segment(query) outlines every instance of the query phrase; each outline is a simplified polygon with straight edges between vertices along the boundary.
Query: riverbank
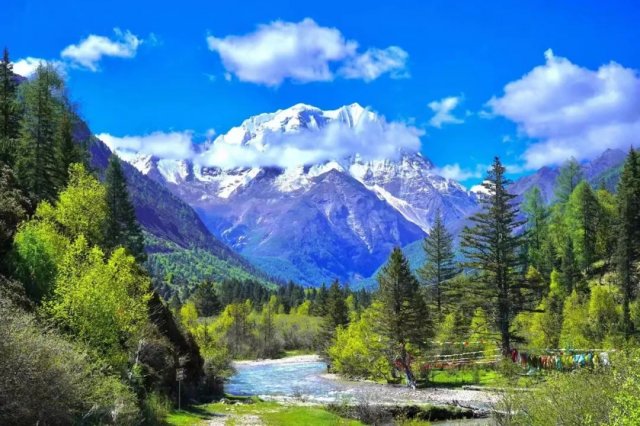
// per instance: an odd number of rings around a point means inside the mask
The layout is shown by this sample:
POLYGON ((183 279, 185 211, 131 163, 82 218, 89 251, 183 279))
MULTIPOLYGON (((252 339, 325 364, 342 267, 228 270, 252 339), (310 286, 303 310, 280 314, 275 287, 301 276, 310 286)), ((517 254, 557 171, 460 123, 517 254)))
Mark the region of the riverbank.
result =
POLYGON ((366 402, 371 405, 382 406, 438 405, 470 408, 479 413, 484 413, 490 410, 499 397, 499 393, 477 388, 472 389, 449 387, 436 387, 414 390, 402 385, 384 384, 367 381, 358 381, 348 380, 337 375, 327 373, 326 365, 318 355, 299 355, 287 358, 243 361, 233 362, 237 373, 226 386, 226 392, 233 394, 247 396, 256 396, 264 400, 290 405, 322 405, 331 404, 356 405, 366 402))

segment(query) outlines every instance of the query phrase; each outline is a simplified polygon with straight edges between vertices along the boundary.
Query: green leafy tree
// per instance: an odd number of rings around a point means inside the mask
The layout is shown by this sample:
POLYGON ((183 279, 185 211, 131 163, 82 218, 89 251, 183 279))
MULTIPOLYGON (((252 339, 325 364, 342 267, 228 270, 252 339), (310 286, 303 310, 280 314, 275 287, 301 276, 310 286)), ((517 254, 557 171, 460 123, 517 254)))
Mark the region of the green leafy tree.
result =
POLYGON ((4 162, 12 166, 14 161, 15 142, 18 136, 20 127, 19 122, 20 118, 19 107, 17 99, 17 83, 13 71, 13 66, 9 58, 9 53, 6 47, 3 53, 2 61, 0 61, 0 162, 4 162))
POLYGON ((483 210, 470 218, 475 225, 471 228, 465 228, 462 237, 462 248, 467 260, 465 265, 471 269, 477 271, 480 289, 492 303, 492 309, 497 315, 496 322, 501 335, 501 347, 505 355, 510 349, 511 341, 510 326, 512 320, 524 304, 520 299, 523 284, 521 267, 522 261, 518 252, 523 243, 523 236, 514 231, 524 223, 517 219, 518 209, 513 203, 514 195, 509 193, 507 189, 510 182, 504 175, 506 170, 497 156, 483 184, 489 195, 482 200, 483 210))
POLYGON ((44 202, 38 209, 38 216, 45 220, 51 220, 72 240, 82 235, 86 238, 90 245, 104 246, 104 231, 108 215, 105 187, 92 175, 88 172, 82 164, 73 164, 69 169, 69 180, 68 185, 59 195, 55 208, 44 202))
POLYGON ((135 338, 139 337, 147 321, 147 303, 150 298, 150 281, 137 264, 134 258, 126 254, 124 249, 116 250, 105 263, 103 252, 97 247, 90 247, 84 236, 80 235, 67 251, 61 261, 52 297, 44 304, 44 310, 63 330, 67 330, 81 340, 86 342, 112 365, 124 368, 128 359, 127 350, 132 348, 135 338))
POLYGON ((440 210, 436 214, 433 227, 430 234, 423 240, 423 247, 426 257, 426 263, 418 270, 418 274, 422 281, 427 287, 429 299, 434 301, 437 314, 440 320, 443 312, 443 305, 447 303, 447 294, 446 283, 457 274, 458 270, 455 261, 455 255, 453 249, 453 237, 447 230, 444 224, 440 210))
POLYGON ((378 290, 376 296, 380 309, 378 325, 379 333, 387 339, 391 346, 390 350, 404 370, 409 385, 415 386, 415 379, 411 369, 410 348, 425 347, 427 338, 432 336, 432 327, 429 320, 430 316, 421 294, 419 282, 410 269, 408 261, 405 257, 400 248, 394 248, 387 263, 377 277, 378 283, 378 290))
POLYGON ((112 250, 118 247, 123 247, 139 261, 143 261, 147 258, 144 249, 144 240, 143 235, 135 215, 135 210, 129 196, 126 180, 119 160, 117 156, 111 155, 105 176, 107 209, 108 208, 106 228, 106 246, 112 250))
POLYGON ((625 336, 630 337, 634 332, 634 327, 630 314, 630 305, 636 296, 638 282, 635 267, 640 258, 640 159, 637 152, 631 149, 625 162, 618 187, 618 215, 619 219, 616 231, 617 242, 616 259, 619 285, 622 291, 622 325, 625 336))
POLYGON ((56 99, 55 94, 61 91, 63 84, 61 79, 52 67, 40 65, 36 71, 35 76, 32 80, 24 84, 22 93, 24 110, 20 122, 20 133, 17 145, 17 156, 15 166, 16 173, 22 185, 36 201, 47 200, 54 200, 58 188, 57 181, 58 173, 55 144, 60 102, 56 99))

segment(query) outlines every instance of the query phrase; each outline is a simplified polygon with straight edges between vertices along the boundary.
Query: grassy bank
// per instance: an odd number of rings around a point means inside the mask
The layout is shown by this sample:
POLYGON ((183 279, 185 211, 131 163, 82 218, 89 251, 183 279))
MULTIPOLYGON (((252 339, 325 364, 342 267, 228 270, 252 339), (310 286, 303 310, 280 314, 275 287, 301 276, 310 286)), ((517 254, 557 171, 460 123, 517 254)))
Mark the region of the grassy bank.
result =
POLYGON ((256 400, 250 400, 233 404, 218 402, 191 407, 187 410, 175 411, 168 416, 167 424, 177 426, 196 426, 207 425, 213 420, 218 419, 221 425, 262 424, 269 426, 304 424, 309 426, 332 425, 357 426, 363 424, 357 421, 343 418, 321 407, 299 406, 287 406, 276 403, 256 400))

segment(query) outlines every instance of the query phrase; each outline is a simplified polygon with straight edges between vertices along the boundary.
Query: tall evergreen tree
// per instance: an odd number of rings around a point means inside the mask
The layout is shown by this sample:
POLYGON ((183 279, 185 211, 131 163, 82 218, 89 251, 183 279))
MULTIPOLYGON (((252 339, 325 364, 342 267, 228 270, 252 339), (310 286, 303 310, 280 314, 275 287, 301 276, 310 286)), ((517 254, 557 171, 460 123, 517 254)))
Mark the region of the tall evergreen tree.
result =
POLYGON ((57 177, 60 188, 67 185, 69 173, 69 165, 76 163, 85 163, 84 147, 80 144, 75 143, 73 135, 73 117, 71 112, 64 108, 60 118, 60 122, 57 131, 55 143, 56 147, 57 177))
POLYGON ((561 259, 561 265, 560 282, 565 290, 566 294, 571 294, 576 287, 580 279, 580 272, 575 257, 573 242, 569 237, 565 243, 565 244, 561 259))
POLYGON ((9 58, 9 53, 6 47, 3 53, 2 61, 0 61, 0 162, 4 162, 13 166, 15 144, 19 131, 19 123, 20 117, 16 93, 17 93, 17 83, 13 71, 13 66, 9 58))
POLYGON ((62 89, 62 80, 52 67, 40 65, 32 81, 25 83, 24 96, 24 110, 20 123, 20 133, 17 146, 16 173, 21 184, 31 195, 35 201, 47 200, 51 201, 55 199, 57 187, 57 165, 55 151, 55 142, 60 104, 54 95, 62 89))
POLYGON ((320 337, 321 341, 321 350, 326 351, 331 344, 335 336, 336 328, 348 325, 349 321, 349 310, 346 301, 347 296, 345 291, 341 286, 338 280, 335 280, 328 289, 326 295, 326 305, 324 318, 320 337))
POLYGON ((582 269, 588 271, 595 260, 598 228, 598 220, 602 215, 599 203, 591 187, 586 181, 581 181, 570 196, 565 209, 565 219, 567 223, 567 228, 575 246, 574 248, 579 265, 582 269))
POLYGON ((552 265, 548 258, 546 239, 548 230, 548 222, 549 212, 542 197, 542 194, 538 186, 534 186, 525 193, 521 208, 527 221, 526 225, 527 235, 526 239, 528 260, 535 268, 546 276, 551 273, 552 265))
POLYGON ((442 319, 443 304, 447 303, 447 298, 446 283, 457 274, 458 270, 455 262, 455 255, 453 249, 453 238, 446 228, 440 211, 438 210, 431 232, 423 241, 423 247, 426 257, 426 263, 418 270, 418 274, 422 281, 427 287, 429 298, 435 302, 436 311, 438 316, 438 320, 442 319))
POLYGON ((134 208, 129 196, 125 177, 119 160, 117 156, 111 155, 105 174, 105 181, 107 193, 108 218, 107 219, 105 239, 107 247, 112 250, 119 246, 125 247, 137 260, 143 261, 147 258, 144 249, 144 240, 142 232, 136 218, 134 208))
POLYGON ((511 342, 510 324, 515 316, 524 307, 521 299, 522 281, 522 260, 518 253, 523 241, 523 236, 514 231, 525 222, 517 220, 518 210, 513 201, 516 196, 506 191, 510 182, 505 176, 505 168, 497 156, 483 184, 489 195, 482 200, 483 210, 470 218, 476 225, 464 229, 462 237, 462 248, 466 258, 465 266, 478 272, 478 278, 481 285, 480 289, 493 305, 493 310, 497 316, 496 321, 501 337, 501 347, 505 354, 510 350, 511 342))
POLYGON ((555 191, 555 197, 557 202, 563 203, 567 202, 573 191, 584 178, 582 170, 579 163, 577 162, 575 158, 571 158, 561 167, 560 172, 556 180, 555 191))
POLYGON ((221 304, 216 291, 214 282, 210 281, 202 281, 196 288, 191 296, 193 302, 199 315, 203 317, 208 317, 219 314, 222 308, 221 304))
POLYGON ((427 338, 431 337, 433 332, 432 326, 429 320, 429 313, 420 292, 420 286, 418 281, 411 271, 408 262, 400 248, 395 248, 392 252, 388 262, 383 268, 377 278, 379 286, 376 297, 380 305, 377 327, 380 334, 386 338, 392 345, 390 349, 395 355, 396 364, 400 364, 405 372, 408 384, 415 387, 415 380, 411 368, 411 359, 408 347, 424 347, 427 338))
POLYGON ((640 157, 635 149, 631 149, 625 162, 618 186, 618 208, 619 224, 617 228, 617 243, 616 260, 619 284, 621 288, 623 297, 623 316, 622 321, 623 331, 627 339, 634 332, 634 328, 630 313, 630 303, 636 295, 638 283, 636 270, 640 257, 640 157))

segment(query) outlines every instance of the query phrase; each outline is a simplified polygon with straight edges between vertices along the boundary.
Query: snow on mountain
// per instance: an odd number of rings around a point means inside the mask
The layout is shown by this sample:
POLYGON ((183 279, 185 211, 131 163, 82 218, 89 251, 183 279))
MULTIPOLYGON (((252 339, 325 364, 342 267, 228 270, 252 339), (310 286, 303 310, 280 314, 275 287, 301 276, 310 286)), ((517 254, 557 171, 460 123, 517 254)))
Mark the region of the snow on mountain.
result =
MULTIPOLYGON (((218 137, 211 144, 193 148, 201 154, 190 161, 154 158, 128 153, 120 156, 143 173, 164 184, 175 194, 194 207, 212 232, 268 272, 305 283, 315 284, 335 278, 351 280, 369 276, 385 260, 393 246, 403 246, 421 238, 429 232, 437 210, 442 213, 447 224, 454 230, 471 213, 477 209, 477 196, 455 181, 438 175, 431 161, 419 153, 400 149, 387 159, 371 159, 355 154, 311 164, 286 167, 207 167, 201 162, 212 145, 223 144, 239 147, 252 147, 259 153, 266 154, 284 141, 284 136, 364 128, 386 125, 383 118, 355 103, 328 112, 302 103, 290 108, 252 117, 218 137)), ((363 145, 379 143, 379 140, 359 140, 363 145)), ((363 132, 362 138, 372 137, 372 133, 363 132)))

